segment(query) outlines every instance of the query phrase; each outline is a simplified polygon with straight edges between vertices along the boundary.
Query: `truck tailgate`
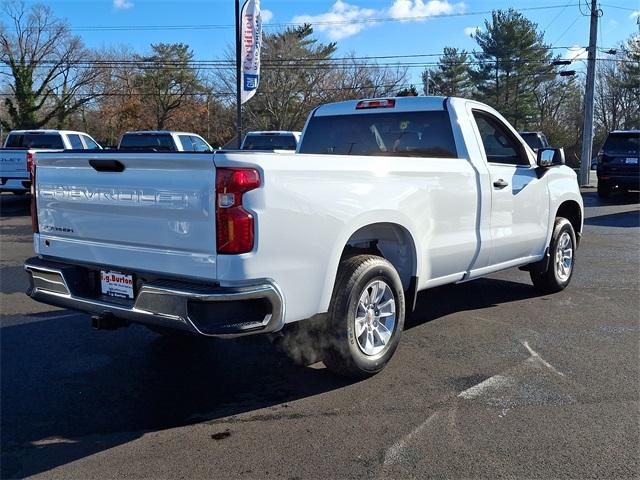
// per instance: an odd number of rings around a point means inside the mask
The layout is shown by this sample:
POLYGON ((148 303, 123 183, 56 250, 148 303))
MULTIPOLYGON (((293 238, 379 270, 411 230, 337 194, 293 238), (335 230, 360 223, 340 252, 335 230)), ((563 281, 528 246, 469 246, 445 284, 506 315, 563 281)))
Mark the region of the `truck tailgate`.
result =
POLYGON ((13 179, 17 178, 21 179, 30 178, 27 169, 27 150, 20 150, 2 149, 0 152, 0 177, 3 179, 13 179))
POLYGON ((212 154, 140 153, 133 154, 123 153, 86 154, 80 153, 52 153, 37 155, 36 187, 39 233, 33 241, 38 254, 79 263, 97 264, 115 268, 121 267, 127 271, 142 271, 212 280, 216 277, 215 193, 215 170, 212 154))

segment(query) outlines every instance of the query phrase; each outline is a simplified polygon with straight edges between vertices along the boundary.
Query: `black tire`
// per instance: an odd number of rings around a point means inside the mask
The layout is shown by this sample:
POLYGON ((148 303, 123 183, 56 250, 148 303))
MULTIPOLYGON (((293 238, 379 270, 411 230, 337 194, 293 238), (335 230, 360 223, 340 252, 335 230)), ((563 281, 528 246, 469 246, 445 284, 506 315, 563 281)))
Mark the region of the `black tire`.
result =
POLYGON ((545 270, 532 270, 530 273, 531 279, 536 290, 546 294, 559 292, 568 286, 571 280, 574 271, 577 245, 575 231, 570 221, 565 218, 557 217, 555 223, 549 249, 550 258, 545 270), (571 243, 570 247, 572 251, 570 269, 569 267, 568 275, 560 273, 558 265, 559 257, 562 253, 558 250, 558 245, 566 232, 571 243))
POLYGON ((609 198, 611 194, 612 190, 612 185, 608 182, 610 181, 598 180, 597 189, 598 196, 601 198, 609 198))
POLYGON ((329 370, 340 375, 355 378, 361 378, 373 375, 382 370, 392 357, 399 343, 404 324, 405 312, 405 300, 401 281, 397 272, 390 262, 381 257, 372 255, 356 255, 342 260, 338 271, 327 322, 323 361, 329 370), (389 320, 382 320, 382 303, 380 311, 376 311, 378 304, 374 301, 376 309, 372 307, 365 316, 367 327, 364 321, 360 323, 363 332, 359 338, 356 337, 356 316, 361 296, 365 295, 365 289, 368 296, 372 296, 380 290, 389 297, 380 296, 380 302, 387 297, 384 308, 395 309, 395 313, 388 316, 389 320), (373 340, 369 345, 379 344, 372 348, 381 350, 371 354, 366 354, 361 344, 362 335, 373 340), (382 326, 391 334, 385 343, 378 330, 382 326), (391 326, 391 316, 395 319, 390 330, 384 325, 391 326), (389 291, 393 295, 391 307, 389 291))

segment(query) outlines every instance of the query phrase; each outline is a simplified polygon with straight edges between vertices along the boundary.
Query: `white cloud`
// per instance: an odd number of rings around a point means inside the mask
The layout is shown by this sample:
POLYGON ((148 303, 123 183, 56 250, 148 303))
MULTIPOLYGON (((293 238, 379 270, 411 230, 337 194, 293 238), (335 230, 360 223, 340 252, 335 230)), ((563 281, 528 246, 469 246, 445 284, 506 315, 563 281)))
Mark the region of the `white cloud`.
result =
POLYGON ((341 0, 337 0, 333 5, 329 12, 313 16, 309 15, 302 15, 294 17, 292 23, 311 23, 317 31, 327 32, 328 37, 332 40, 337 40, 357 34, 368 25, 365 23, 346 23, 350 22, 364 20, 371 18, 377 15, 378 11, 351 5, 341 0))
POLYGON ((273 12, 267 9, 261 9, 261 14, 262 22, 265 23, 269 23, 273 18, 273 12))
POLYGON ((569 60, 586 60, 588 56, 588 53, 586 48, 575 45, 566 50, 564 55, 564 59, 569 60))
POLYGON ((640 10, 636 10, 638 11, 633 11, 629 16, 630 19, 634 19, 640 17, 640 10))
POLYGON ((470 36, 476 34, 479 30, 480 32, 480 27, 478 26, 471 26, 465 28, 464 31, 465 36, 470 36))
POLYGON ((113 0, 113 5, 114 9, 119 10, 128 10, 134 7, 134 3, 128 0, 113 0))
POLYGON ((389 7, 380 9, 365 8, 350 4, 343 0, 337 0, 328 12, 317 15, 299 15, 292 18, 292 23, 311 23, 317 31, 326 32, 330 40, 338 40, 352 36, 373 25, 378 22, 367 22, 368 19, 379 18, 391 18, 407 22, 414 21, 423 21, 429 17, 438 15, 464 12, 465 4, 461 2, 453 4, 446 0, 394 0, 389 7))
POLYGON ((414 17, 427 17, 444 14, 459 13, 463 11, 465 7, 463 2, 453 4, 445 0, 432 0, 428 1, 420 0, 394 0, 393 4, 388 10, 388 14, 393 18, 402 18, 418 20, 422 20, 425 18, 417 19, 414 17))

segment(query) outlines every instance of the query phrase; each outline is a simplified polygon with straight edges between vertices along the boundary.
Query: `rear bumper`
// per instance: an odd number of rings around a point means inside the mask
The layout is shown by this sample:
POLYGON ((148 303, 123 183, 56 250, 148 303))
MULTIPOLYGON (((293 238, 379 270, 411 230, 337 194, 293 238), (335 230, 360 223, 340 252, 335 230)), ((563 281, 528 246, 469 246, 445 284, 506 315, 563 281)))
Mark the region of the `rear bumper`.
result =
POLYGON ((640 173, 636 172, 624 172, 610 171, 599 169, 597 173, 598 180, 608 182, 612 185, 616 185, 622 187, 636 189, 640 189, 640 173))
POLYGON ((128 322, 153 325, 183 330, 206 336, 226 338, 262 333, 270 333, 280 330, 284 324, 284 300, 279 290, 273 282, 262 281, 247 285, 229 287, 211 286, 163 280, 153 281, 139 285, 134 300, 126 300, 104 296, 88 289, 85 269, 77 266, 59 263, 34 257, 25 261, 25 269, 29 275, 31 284, 27 294, 35 300, 48 304, 96 315, 111 315, 128 322))
POLYGON ((0 179, 0 191, 13 192, 26 192, 30 190, 31 183, 29 179, 19 178, 8 178, 4 177, 0 179))

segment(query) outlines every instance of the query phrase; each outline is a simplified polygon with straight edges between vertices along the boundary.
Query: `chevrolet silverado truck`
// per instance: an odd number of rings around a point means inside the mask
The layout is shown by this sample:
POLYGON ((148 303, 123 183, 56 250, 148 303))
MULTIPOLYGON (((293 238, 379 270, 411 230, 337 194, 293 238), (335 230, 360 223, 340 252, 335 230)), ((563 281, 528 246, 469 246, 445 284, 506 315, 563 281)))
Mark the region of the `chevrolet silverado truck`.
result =
POLYGON ((181 331, 221 338, 267 333, 273 338, 284 337, 289 353, 310 351, 331 370, 349 376, 367 376, 380 371, 396 351, 406 316, 414 309, 417 292, 444 284, 466 282, 513 266, 529 271, 534 287, 546 294, 564 289, 571 280, 583 222, 583 205, 574 171, 564 165, 563 150, 540 148, 536 155, 498 112, 480 102, 448 97, 405 97, 324 104, 310 114, 297 152, 291 154, 241 151, 208 153, 43 153, 36 158, 33 218, 35 255, 24 264, 32 282, 28 293, 34 300, 92 314, 94 327, 113 328, 134 322, 162 331, 181 331))
POLYGON ((195 133, 185 132, 163 131, 136 131, 124 133, 121 137, 118 146, 119 150, 155 151, 196 152, 210 152, 214 150, 204 139, 195 133))
POLYGON ((101 147, 86 133, 81 132, 54 130, 14 130, 8 134, 4 147, 0 151, 0 191, 6 191, 18 194, 23 194, 29 191, 31 183, 29 171, 29 164, 37 152, 52 150, 75 149, 100 149, 101 147))

